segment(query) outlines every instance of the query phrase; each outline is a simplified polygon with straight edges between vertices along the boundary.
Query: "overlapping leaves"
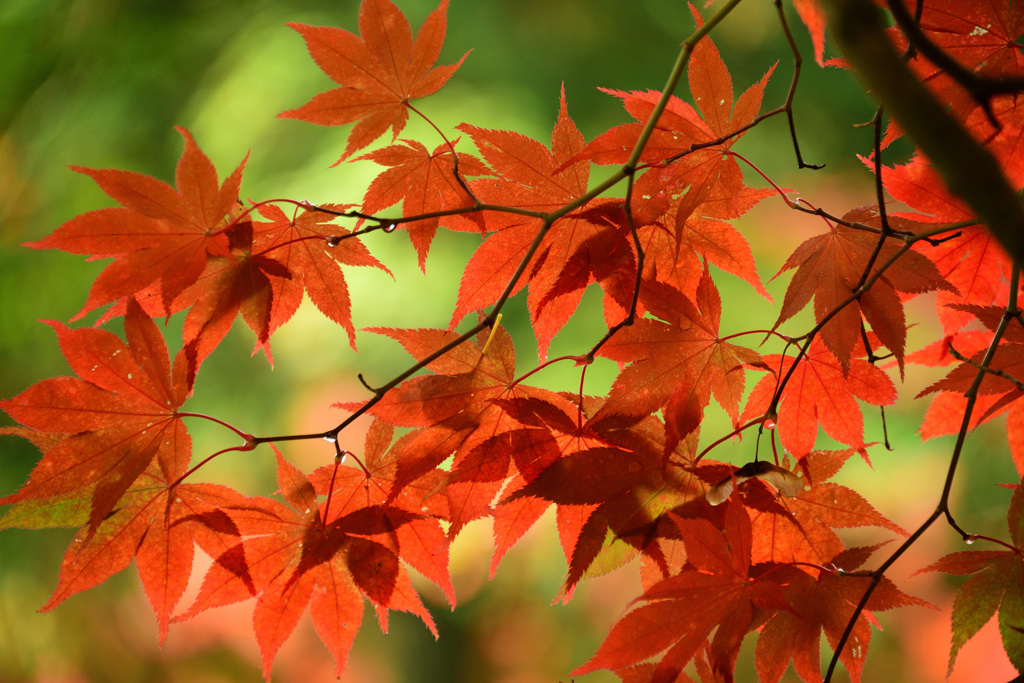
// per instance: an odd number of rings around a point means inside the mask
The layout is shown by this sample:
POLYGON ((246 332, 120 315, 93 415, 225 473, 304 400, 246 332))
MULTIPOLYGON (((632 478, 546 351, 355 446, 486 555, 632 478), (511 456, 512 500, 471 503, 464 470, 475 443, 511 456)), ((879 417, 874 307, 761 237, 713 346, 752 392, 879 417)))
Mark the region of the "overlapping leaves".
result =
MULTIPOLYGON (((774 192, 748 185, 733 144, 758 120, 770 72, 737 97, 729 69, 708 37, 694 45, 686 78, 693 104, 671 95, 631 169, 629 197, 589 196, 591 164, 621 165, 631 158, 663 96, 657 91, 613 91, 633 120, 586 141, 571 118, 563 89, 549 145, 511 131, 460 124, 482 158, 458 151, 454 135, 433 147, 405 139, 358 156, 387 168, 369 184, 361 206, 280 202, 247 205, 239 200, 244 162, 223 181, 187 131, 173 186, 136 173, 78 168, 121 206, 82 214, 34 245, 113 260, 97 279, 77 319, 105 305, 101 323, 123 315, 125 342, 110 332, 51 323, 75 376, 44 380, 0 405, 20 426, 1 430, 33 441, 44 454, 23 489, 6 497, 0 528, 79 527, 46 610, 135 562, 164 640, 172 623, 219 605, 251 599, 264 676, 305 611, 342 674, 368 599, 385 631, 390 609, 414 613, 438 633, 412 584, 410 568, 437 584, 454 606, 447 545, 471 520, 493 518, 492 575, 509 549, 552 507, 568 569, 559 598, 569 599, 580 582, 639 558, 644 591, 579 674, 607 667, 626 680, 682 680, 691 660, 705 679, 730 679, 742 641, 757 631, 756 664, 762 681, 779 681, 790 662, 805 681, 820 681, 820 634, 835 647, 847 626, 852 635, 838 657, 857 681, 871 637, 871 613, 854 610, 868 589, 867 611, 921 603, 884 578, 853 574, 879 546, 849 547, 835 529, 869 526, 906 534, 857 492, 830 479, 851 454, 868 448, 861 405, 891 406, 897 392, 867 344, 886 346, 902 371, 907 356, 906 298, 937 289, 946 345, 909 358, 947 365, 955 345, 967 359, 925 392, 939 392, 925 429, 962 412, 992 335, 964 327, 976 320, 993 331, 1005 308, 1010 262, 921 159, 882 172, 882 186, 913 213, 890 215, 886 234, 876 208, 854 209, 827 233, 804 241, 781 267, 794 272, 773 333, 812 301, 820 333, 791 354, 760 354, 723 334, 723 302, 709 265, 738 276, 768 300, 748 243, 734 221, 774 192), (275 451, 280 499, 246 497, 225 487, 190 483, 191 440, 180 418, 200 366, 240 316, 268 352, 271 335, 294 314, 305 295, 356 344, 349 285, 339 265, 387 268, 368 253, 361 235, 406 227, 423 270, 438 228, 480 233, 483 239, 463 269, 450 329, 369 328, 403 346, 416 362, 403 380, 339 408, 375 417, 355 466, 345 466, 339 441, 336 462, 306 475, 275 451), (538 389, 518 369, 512 337, 504 327, 479 324, 464 341, 454 329, 475 314, 523 290, 541 360, 592 284, 601 287, 610 335, 574 359, 583 367, 599 356, 619 363, 619 373, 606 396, 586 396, 584 377, 570 394, 538 389), (703 457, 727 439, 698 450, 712 396, 725 412, 737 437, 754 422, 777 428, 774 459, 735 447, 741 467, 703 457), (213 559, 194 604, 177 614, 197 545, 213 559), (185 311, 183 347, 172 363, 154 319, 185 311), (960 222, 941 238, 903 247, 915 231, 960 222), (819 428, 849 449, 818 451, 819 428), (747 396, 746 372, 767 371, 747 396), (401 218, 379 216, 401 201, 401 218)), ((405 126, 414 100, 436 92, 462 63, 436 68, 446 28, 446 0, 429 15, 415 38, 405 17, 389 0, 363 0, 358 32, 295 24, 316 64, 340 86, 281 116, 328 125, 353 124, 342 160, 405 126)), ((1009 508, 1012 549, 951 554, 928 569, 971 575, 954 604, 952 664, 959 649, 998 608, 1006 648, 1020 668, 1019 488, 1009 508)), ((1012 38, 1020 13, 1000 5, 944 23, 948 3, 931 2, 922 15, 928 30, 970 67, 1001 77, 1021 71, 1012 38), (1002 22, 998 31, 975 33, 988 20, 1002 22)), ((1021 434, 1021 332, 1006 330, 980 385, 978 424, 1007 409, 1021 434)), ((1017 104, 1004 98, 993 104, 1007 125, 988 141, 1014 178, 1024 177, 1012 157, 1020 129, 1017 104)), ((984 130, 955 86, 918 65, 938 93, 953 93, 953 109, 976 131, 984 130)), ((814 2, 797 2, 821 62, 824 24, 814 2)), ((345 437, 337 429, 300 439, 345 437)), ((245 451, 270 439, 245 438, 245 451)))

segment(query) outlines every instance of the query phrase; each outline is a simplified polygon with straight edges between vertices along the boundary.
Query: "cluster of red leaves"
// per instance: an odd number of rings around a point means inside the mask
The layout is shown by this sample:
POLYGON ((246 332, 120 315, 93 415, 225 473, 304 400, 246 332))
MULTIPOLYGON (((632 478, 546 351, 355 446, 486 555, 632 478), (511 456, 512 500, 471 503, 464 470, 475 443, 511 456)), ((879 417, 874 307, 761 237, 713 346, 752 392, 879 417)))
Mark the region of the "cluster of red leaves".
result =
MULTIPOLYGON (((186 145, 175 172, 177 189, 149 176, 114 170, 75 169, 90 176, 120 207, 91 211, 67 222, 43 240, 27 245, 114 259, 97 278, 77 320, 102 305, 113 303, 99 322, 125 313, 127 302, 134 299, 153 317, 167 316, 187 309, 183 331, 188 389, 192 387, 199 365, 221 342, 239 314, 257 336, 257 346, 268 350, 269 336, 292 316, 302 301, 304 291, 327 316, 348 331, 351 344, 355 346, 349 295, 340 264, 386 268, 371 256, 359 239, 337 225, 328 224, 331 215, 301 207, 290 217, 277 206, 267 205, 245 208, 238 198, 244 162, 219 186, 215 169, 187 131, 179 128, 186 145), (254 209, 269 222, 252 219, 254 209), (327 239, 337 247, 324 250, 327 239)), ((328 206, 329 211, 349 208, 328 206)))
MULTIPOLYGON (((883 407, 896 401, 896 385, 875 362, 885 346, 903 371, 906 360, 934 366, 971 356, 925 392, 940 392, 924 424, 931 437, 959 413, 997 327, 1003 337, 981 388, 979 422, 1009 410, 1011 442, 1024 463, 1024 389, 1015 378, 1024 357, 1024 330, 1003 320, 1010 262, 982 226, 962 227, 945 242, 917 238, 971 217, 921 159, 883 171, 881 183, 909 212, 885 216, 877 206, 855 209, 797 247, 779 271, 795 270, 772 332, 814 300, 815 329, 792 354, 762 354, 720 333, 723 305, 710 265, 739 277, 770 301, 746 239, 732 223, 775 191, 749 187, 731 145, 757 120, 770 72, 735 98, 730 73, 709 37, 692 49, 686 74, 694 104, 656 92, 613 92, 633 119, 587 142, 570 117, 563 91, 549 146, 517 133, 461 124, 480 157, 456 151, 457 138, 429 148, 409 139, 360 155, 387 168, 371 184, 359 207, 240 202, 241 165, 223 182, 187 132, 174 186, 132 172, 80 169, 122 206, 85 213, 33 245, 113 260, 97 279, 78 318, 108 304, 97 325, 123 315, 125 341, 107 331, 52 324, 75 377, 47 379, 0 405, 20 426, 2 430, 35 442, 44 455, 21 490, 6 497, 0 528, 79 527, 46 610, 135 562, 164 639, 171 624, 215 606, 255 598, 254 628, 268 678, 275 654, 307 608, 341 675, 368 599, 385 631, 389 609, 413 612, 437 632, 410 579, 409 567, 439 586, 454 606, 447 545, 468 523, 489 516, 494 526, 493 575, 508 550, 553 505, 568 570, 560 597, 569 600, 579 582, 638 559, 644 591, 577 675, 605 667, 628 681, 685 681, 691 660, 704 680, 731 680, 740 644, 757 631, 756 664, 762 683, 780 680, 790 662, 805 681, 820 681, 820 634, 834 646, 849 631, 839 658, 857 682, 871 638, 872 611, 922 603, 889 582, 856 572, 879 546, 848 547, 835 529, 872 526, 907 535, 855 491, 831 480, 851 455, 868 449, 859 401, 883 407), (182 418, 198 370, 240 314, 269 356, 269 338, 296 310, 305 294, 356 343, 342 265, 386 268, 368 253, 358 234, 407 229, 422 268, 438 228, 480 233, 482 240, 463 272, 449 330, 370 328, 398 342, 416 361, 413 371, 364 402, 337 406, 375 418, 355 467, 336 462, 304 475, 275 451, 280 499, 246 497, 226 487, 191 483, 192 446, 182 418), (517 374, 513 338, 493 322, 458 335, 460 322, 524 289, 541 359, 592 284, 600 286, 610 336, 576 359, 584 367, 598 355, 619 363, 620 373, 606 396, 539 389, 517 374), (712 397, 731 419, 735 434, 763 425, 788 453, 737 467, 703 457, 724 438, 700 452, 701 427, 712 397), (947 338, 932 348, 907 355, 905 299, 935 290, 947 338), (589 195, 591 164, 623 166, 641 143, 626 198, 589 195), (178 612, 197 546, 213 559, 194 604, 178 612), (154 319, 185 311, 183 346, 172 363, 154 319), (817 450, 819 428, 848 449, 817 450), (401 219, 375 217, 401 201, 401 219), (336 224, 339 215, 358 220, 355 233, 336 224), (765 373, 748 392, 747 372, 765 373), (874 583, 863 612, 854 608, 874 583)), ((461 64, 435 68, 445 34, 446 1, 426 19, 417 36, 390 0, 363 0, 358 35, 339 29, 296 25, 316 63, 340 86, 283 115, 329 126, 354 123, 342 161, 375 142, 389 127, 397 139, 416 99, 436 92, 461 64)), ((955 607, 953 654, 992 614, 998 601, 1005 641, 1018 648, 1020 494, 1010 508, 1011 550, 952 554, 928 569, 977 576, 966 584, 955 607)), ((925 3, 924 28, 939 31, 967 67, 1018 75, 1016 49, 987 62, 970 42, 980 24, 939 22, 945 2, 925 3)), ((1011 142, 1024 125, 1008 99, 993 103, 1005 126, 987 140, 1018 178, 1011 142)), ((821 58, 823 22, 813 2, 798 3, 821 58)), ((956 85, 922 66, 921 74, 948 100, 956 85)), ((969 127, 980 112, 961 96, 953 109, 969 127)), ((249 451, 268 440, 238 432, 249 451)))

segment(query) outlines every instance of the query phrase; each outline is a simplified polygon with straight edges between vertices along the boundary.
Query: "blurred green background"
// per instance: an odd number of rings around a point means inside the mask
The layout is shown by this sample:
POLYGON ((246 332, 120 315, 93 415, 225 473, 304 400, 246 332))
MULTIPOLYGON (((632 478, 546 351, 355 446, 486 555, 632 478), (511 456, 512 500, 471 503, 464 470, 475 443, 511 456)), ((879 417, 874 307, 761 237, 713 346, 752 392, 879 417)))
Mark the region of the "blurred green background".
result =
MULTIPOLYGON (((345 131, 275 118, 330 86, 286 21, 356 28, 356 0, 3 0, 0 4, 0 342, 0 396, 11 397, 39 379, 68 373, 50 328, 36 321, 71 319, 103 263, 88 263, 78 256, 22 248, 78 214, 111 204, 108 197, 68 165, 132 170, 170 181, 182 143, 173 126, 187 127, 224 176, 249 152, 242 193, 253 200, 281 197, 356 204, 378 168, 369 163, 327 168, 342 154, 345 131)), ((515 130, 547 142, 564 82, 570 113, 588 139, 627 118, 618 101, 595 89, 660 90, 693 19, 678 0, 452 0, 442 65, 473 51, 447 87, 420 107, 443 129, 467 120, 478 126, 515 130)), ((491 544, 487 523, 471 525, 454 543, 452 569, 460 606, 452 613, 429 585, 422 588, 442 634, 438 644, 415 618, 394 614, 387 637, 366 617, 344 680, 407 683, 436 680, 523 683, 560 680, 589 657, 639 587, 632 567, 583 585, 570 605, 549 607, 566 568, 549 518, 510 552, 494 582, 486 581, 491 544)), ((259 679, 258 657, 250 626, 251 604, 216 611, 174 628, 163 651, 156 646, 156 628, 133 569, 41 616, 36 611, 52 591, 70 531, 0 533, 0 681, 230 681, 259 679)), ((308 305, 273 338, 274 370, 262 355, 250 358, 252 335, 239 326, 204 366, 188 410, 209 413, 256 434, 319 431, 338 423, 331 402, 364 398, 354 373, 381 384, 408 363, 397 345, 362 333, 358 357, 348 348, 345 335, 308 305)), ((870 131, 851 127, 870 118, 874 108, 847 73, 821 69, 808 60, 795 106, 805 160, 829 164, 825 172, 796 171, 785 122, 774 119, 747 136, 738 147, 781 185, 836 213, 874 201, 869 177, 854 155, 870 151, 870 131)), ((397 276, 349 269, 355 326, 447 327, 461 270, 477 241, 469 235, 438 235, 424 276, 402 231, 366 240, 370 248, 397 276)), ((941 441, 923 447, 914 432, 923 406, 903 402, 888 414, 895 455, 875 448, 875 471, 854 463, 849 479, 885 513, 911 529, 934 505, 950 445, 941 441)), ((768 1, 750 1, 714 33, 740 93, 778 61, 765 106, 780 104, 789 83, 792 61, 768 1)), ((897 613, 875 647, 866 681, 919 679, 921 661, 939 660, 935 681, 943 679, 948 620, 897 613), (926 647, 912 628, 932 628, 926 647)), ((1016 478, 1005 457, 991 457, 1002 428, 993 424, 970 441, 970 456, 985 460, 961 476, 961 506, 977 533, 1005 534, 991 484, 1016 478)), ((757 254, 762 278, 771 277, 798 242, 825 227, 770 200, 740 224, 757 254)), ((305 619, 276 659, 275 681, 330 680, 331 659, 305 619)), ((715 271, 727 307, 722 333, 770 327, 778 313, 741 281, 715 271)), ((274 489, 270 451, 225 456, 206 469, 207 476, 255 495, 274 489)), ((588 349, 603 332, 598 298, 590 293, 579 315, 555 341, 551 356, 588 349)), ((0 495, 12 492, 22 484, 39 454, 19 439, 0 441, 0 495)), ((537 362, 521 296, 505 316, 525 371, 537 362)), ((235 442, 231 434, 193 423, 197 459, 235 442)), ((561 363, 535 376, 538 383, 559 390, 578 386, 579 370, 561 363)), ((948 532, 928 534, 919 563, 898 576, 905 576, 951 545, 948 532)), ((331 458, 331 449, 306 446, 290 449, 293 460, 310 468, 331 458)), ((587 392, 606 391, 615 368, 597 364, 588 373, 587 392)), ((400 0, 415 30, 434 5, 432 0, 400 0)), ((427 127, 415 121, 401 134, 433 147, 438 141, 427 127)), ((929 301, 913 309, 927 321, 911 334, 925 340, 935 329, 929 301)), ((728 431, 726 420, 713 407, 705 443, 728 431)), ((719 448, 718 459, 748 460, 750 443, 719 448)), ((911 370, 906 391, 910 397, 934 378, 911 370)), ((881 440, 878 415, 868 412, 868 438, 881 440)), ((806 31, 792 18, 804 54, 811 54, 806 31)), ((935 580, 916 591, 939 601, 935 580)), ((778 303, 789 278, 768 286, 778 303)), ((805 332, 807 317, 792 322, 790 332, 805 332)), ((977 655, 992 665, 991 642, 977 655)), ((173 352, 177 333, 173 319, 167 336, 173 352)), ((358 432, 349 435, 353 451, 361 447, 358 432)), ((614 680, 596 673, 588 681, 614 680)))

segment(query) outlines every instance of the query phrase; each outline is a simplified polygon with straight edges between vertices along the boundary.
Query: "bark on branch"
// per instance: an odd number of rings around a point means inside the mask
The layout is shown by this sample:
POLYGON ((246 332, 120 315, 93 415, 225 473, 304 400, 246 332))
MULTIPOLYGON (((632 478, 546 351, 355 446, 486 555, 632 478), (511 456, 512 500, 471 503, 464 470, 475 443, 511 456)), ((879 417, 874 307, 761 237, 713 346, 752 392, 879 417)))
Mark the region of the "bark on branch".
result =
POLYGON ((847 60, 863 83, 928 157, 951 191, 966 202, 977 216, 985 223, 1017 264, 1024 263, 1024 206, 1002 172, 995 158, 972 138, 910 71, 885 35, 880 10, 868 0, 822 0, 831 32, 847 60))

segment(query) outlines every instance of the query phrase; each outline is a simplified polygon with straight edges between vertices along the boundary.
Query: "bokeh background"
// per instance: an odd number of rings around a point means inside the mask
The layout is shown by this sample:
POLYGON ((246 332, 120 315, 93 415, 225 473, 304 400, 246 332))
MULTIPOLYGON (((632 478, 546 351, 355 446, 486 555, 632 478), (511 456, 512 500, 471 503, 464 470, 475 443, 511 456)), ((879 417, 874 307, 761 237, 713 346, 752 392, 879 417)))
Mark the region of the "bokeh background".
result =
MULTIPOLYGON (((275 118, 330 86, 286 21, 356 28, 356 0, 3 0, 0 7, 0 396, 11 397, 37 380, 69 372, 45 319, 66 321, 75 314, 102 265, 71 255, 23 248, 79 213, 110 205, 109 197, 68 165, 132 170, 170 181, 182 143, 173 126, 187 126, 224 176, 249 154, 242 192, 252 199, 287 198, 357 203, 378 167, 368 163, 330 167, 344 148, 344 131, 275 118)), ((443 64, 473 51, 443 92, 420 104, 442 129, 466 121, 548 140, 563 83, 571 114, 588 139, 627 118, 619 103, 596 89, 660 90, 693 19, 679 0, 452 0, 443 64)), ((453 543, 452 570, 459 603, 454 613, 426 582, 421 588, 441 631, 437 644, 417 619, 394 613, 387 637, 366 616, 344 680, 404 683, 435 681, 526 683, 561 680, 589 657, 639 588, 634 566, 585 583, 570 604, 550 606, 566 568, 551 519, 546 517, 506 558, 495 580, 489 582, 490 529, 486 521, 472 525, 453 543)), ((251 603, 214 611, 174 628, 164 649, 157 648, 155 624, 133 568, 45 614, 37 613, 56 583, 61 556, 72 531, 0 533, 0 681, 258 681, 258 653, 250 630, 251 603)), ((364 333, 356 356, 343 335, 308 304, 273 340, 274 369, 262 354, 251 358, 252 336, 240 324, 204 366, 189 410, 209 413, 256 434, 319 431, 338 423, 330 403, 364 397, 355 373, 384 382, 408 363, 398 346, 364 333)), ((826 171, 797 171, 784 120, 772 120, 744 138, 737 147, 780 185, 837 214, 874 201, 871 179, 855 156, 870 151, 870 130, 853 126, 871 119, 873 106, 848 73, 820 68, 808 59, 796 104, 801 145, 807 161, 827 164, 826 171)), ((423 275, 406 237, 374 234, 367 245, 397 276, 349 270, 355 326, 448 326, 460 272, 477 241, 471 235, 439 235, 423 275)), ((944 681, 949 641, 948 610, 956 582, 909 574, 959 546, 957 535, 936 526, 892 572, 908 591, 936 602, 947 614, 911 608, 882 616, 864 677, 871 681, 944 681)), ((937 502, 952 442, 922 444, 915 432, 924 405, 904 399, 887 416, 894 452, 873 448, 873 468, 852 462, 842 476, 886 514, 912 530, 937 502)), ((793 66, 770 2, 746 2, 714 35, 733 74, 737 95, 778 61, 766 106, 782 102, 793 66)), ((969 530, 1004 537, 1007 492, 994 484, 1016 481, 999 423, 984 427, 970 440, 956 492, 956 510, 969 530)), ((741 223, 767 280, 794 247, 826 226, 768 200, 741 223)), ((331 680, 330 657, 305 618, 276 658, 275 681, 331 680)), ((722 333, 770 327, 778 311, 733 276, 715 273, 727 306, 722 333)), ((272 455, 261 450, 219 458, 204 475, 255 495, 274 490, 272 455)), ((1013 675, 991 624, 962 651, 953 681, 1009 680, 1013 675)), ((587 295, 580 314, 555 341, 551 356, 588 349, 603 331, 598 296, 587 295)), ((0 496, 23 484, 39 453, 17 438, 0 441, 0 496)), ((523 371, 535 366, 534 342, 520 296, 506 311, 523 371)), ((231 433, 193 423, 197 459, 234 443, 231 433)), ((578 370, 560 363, 535 376, 537 383, 559 390, 578 386, 578 370)), ((911 348, 936 330, 929 299, 910 304, 921 323, 911 333, 911 348)), ((308 468, 331 459, 331 448, 306 445, 289 449, 288 457, 308 468)), ((615 368, 598 364, 587 373, 588 392, 606 391, 615 368)), ((752 440, 720 447, 713 457, 740 463, 750 458, 752 440)), ((910 367, 903 392, 908 398, 935 379, 935 373, 910 367)), ((433 0, 400 0, 415 29, 434 6, 433 0)), ((414 120, 402 135, 436 146, 435 134, 414 120)), ((705 443, 728 431, 724 417, 712 408, 705 443)), ((867 412, 869 439, 882 440, 879 415, 867 412)), ((807 33, 790 13, 803 54, 811 55, 807 33)), ((849 538, 874 543, 886 536, 867 529, 849 538)), ((361 448, 359 425, 346 436, 353 451, 361 448)), ((167 335, 173 352, 180 321, 171 319, 167 335)), ((779 303, 788 277, 768 285, 779 303)), ((786 327, 796 335, 809 328, 803 316, 786 327)), ((616 680, 600 672, 584 681, 616 680)), ((755 680, 748 665, 739 680, 755 680)))

